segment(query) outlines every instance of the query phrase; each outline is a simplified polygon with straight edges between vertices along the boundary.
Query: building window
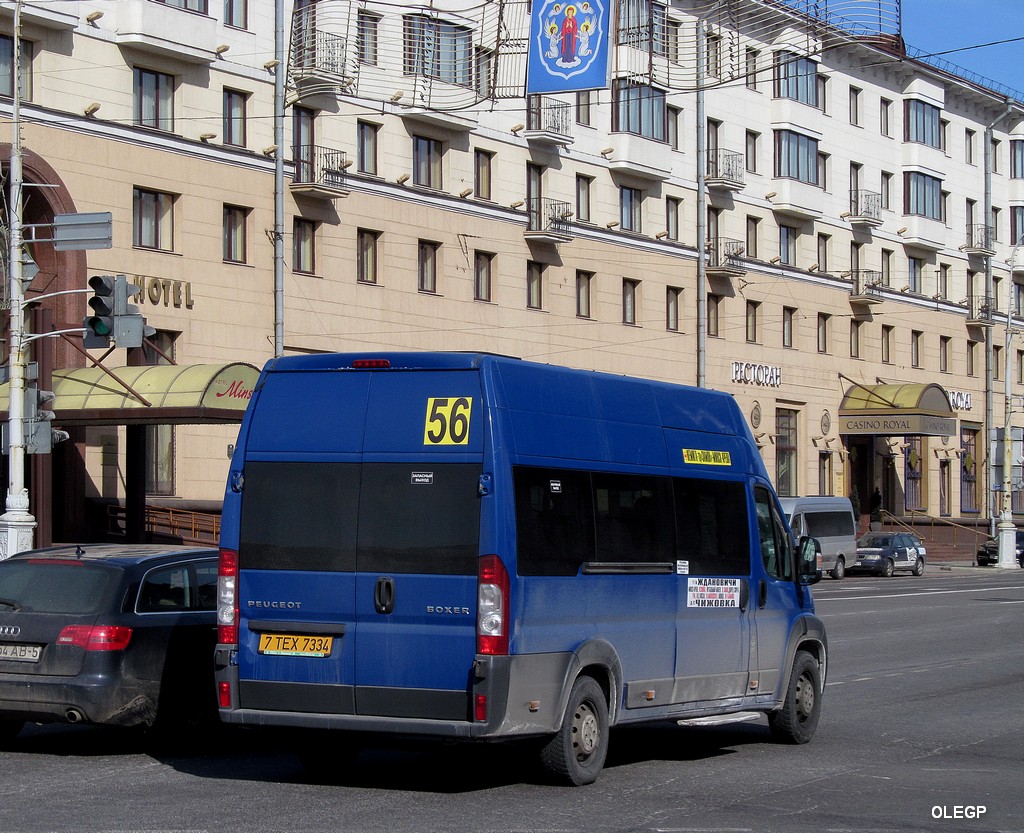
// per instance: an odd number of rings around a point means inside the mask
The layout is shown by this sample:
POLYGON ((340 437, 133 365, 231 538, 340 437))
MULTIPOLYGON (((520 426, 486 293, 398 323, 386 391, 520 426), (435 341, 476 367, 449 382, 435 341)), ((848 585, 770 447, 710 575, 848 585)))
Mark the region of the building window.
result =
POLYGON ((851 320, 850 325, 850 354, 851 358, 860 358, 861 354, 861 342, 860 338, 862 321, 851 320))
POLYGON ((891 205, 891 197, 893 174, 888 172, 882 171, 880 179, 880 208, 888 210, 891 205))
MULTIPOLYGON (((976 131, 969 129, 965 129, 965 162, 972 165, 975 164, 974 155, 975 157, 975 152, 974 148, 976 139, 976 131)), ((1013 143, 1011 141, 1011 149, 1013 143)))
POLYGON ((905 102, 905 140, 909 142, 919 142, 935 148, 942 148, 942 128, 939 108, 934 105, 915 99, 910 99, 905 102))
POLYGON ((591 187, 594 180, 592 177, 581 175, 576 175, 576 217, 579 222, 590 222, 591 218, 591 187))
POLYGON ((746 219, 746 227, 745 252, 746 257, 750 259, 757 259, 759 255, 760 218, 748 215, 746 219))
POLYGON ((668 106, 666 110, 667 118, 667 141, 671 149, 677 151, 681 149, 680 136, 680 129, 682 118, 682 111, 676 107, 668 106))
POLYGON ((137 188, 133 190, 133 246, 164 251, 173 251, 174 246, 173 235, 173 210, 174 198, 171 194, 137 188))
POLYGON ((232 263, 247 263, 247 238, 246 229, 249 210, 245 208, 226 204, 223 209, 223 260, 232 263))
POLYGON ((224 144, 241 147, 246 145, 246 110, 248 94, 242 92, 225 88, 223 92, 223 123, 222 132, 224 144))
POLYGON ((892 101, 881 97, 879 111, 879 126, 881 135, 886 136, 891 136, 891 123, 892 101))
POLYGON ((587 126, 591 126, 591 91, 586 90, 576 92, 575 115, 575 120, 579 125, 587 126))
MULTIPOLYGON (((145 425, 146 445, 146 480, 145 489, 147 495, 165 495, 170 496, 176 494, 175 481, 175 429, 172 424, 145 425)), ((148 365, 163 365, 172 364, 175 357, 175 343, 178 333, 163 330, 159 330, 153 335, 148 337, 143 347, 143 364, 148 365)))
POLYGON ((798 436, 797 427, 798 411, 780 408, 776 410, 776 488, 779 496, 794 496, 798 494, 797 474, 798 470, 798 436))
POLYGON ((851 125, 855 126, 859 126, 861 121, 861 103, 862 93, 861 89, 851 86, 849 89, 849 120, 851 125))
POLYGON ((613 111, 613 131, 618 131, 631 133, 659 141, 667 141, 667 114, 665 98, 665 92, 656 88, 623 80, 615 80, 612 89, 613 111))
POLYGON ((819 233, 817 236, 817 271, 827 274, 830 270, 830 260, 831 236, 826 234, 819 233))
POLYGON ((949 281, 951 268, 949 264, 940 264, 937 276, 938 283, 936 295, 941 299, 948 298, 949 286, 949 281))
POLYGON ((419 136, 413 136, 413 181, 416 185, 436 190, 440 190, 442 186, 442 144, 440 140, 419 136))
POLYGON ((622 320, 624 324, 629 324, 633 325, 637 324, 637 310, 639 289, 640 281, 631 279, 623 279, 622 286, 622 320))
MULTIPOLYGON (((13 97, 13 75, 12 71, 13 63, 14 41, 11 36, 0 36, 0 96, 13 97)), ((20 53, 20 96, 23 101, 32 101, 32 60, 34 52, 33 42, 19 39, 20 53)))
POLYGON ((1003 364, 1002 352, 1002 348, 998 346, 993 346, 992 351, 992 373, 994 381, 999 381, 1001 378, 1001 372, 1003 364))
POLYGON ((679 241, 680 216, 682 211, 682 199, 675 197, 666 197, 666 237, 670 240, 679 241))
POLYGON ((378 171, 378 137, 379 125, 362 121, 358 121, 357 126, 357 168, 360 173, 371 175, 376 175, 378 171))
POLYGON ((825 354, 830 352, 830 320, 831 316, 825 313, 818 313, 817 320, 817 349, 819 353, 825 354))
POLYGON ((782 318, 782 343, 783 347, 790 348, 794 347, 794 326, 796 309, 791 307, 783 307, 782 318))
POLYGON ((1024 242, 1024 206, 1013 206, 1011 209, 1010 220, 1011 224, 1010 231, 1010 244, 1014 246, 1024 242))
POLYGON ((620 189, 620 223, 622 230, 637 232, 642 232, 642 212, 643 192, 639 189, 623 186, 620 189))
POLYGON ((779 254, 780 262, 785 265, 795 265, 797 260, 797 243, 799 235, 799 230, 795 227, 780 225, 779 230, 780 239, 779 248, 779 254))
POLYGON ((966 344, 965 359, 966 371, 966 375, 971 377, 975 376, 975 356, 977 343, 969 340, 966 344))
POLYGON ((758 67, 760 54, 758 50, 750 47, 746 47, 745 54, 744 75, 746 88, 755 91, 758 89, 758 67))
POLYGON ((749 343, 757 343, 759 339, 759 331, 758 326, 759 322, 760 306, 758 302, 747 300, 746 305, 745 323, 746 331, 746 341, 749 343))
POLYGON ((248 0, 225 0, 224 9, 224 19, 225 25, 241 29, 247 28, 247 22, 248 0))
POLYGON ((293 109, 292 125, 293 135, 293 156, 296 167, 296 176, 299 182, 314 182, 314 157, 316 114, 312 109, 296 106, 293 109))
POLYGON ((921 349, 923 332, 914 330, 911 334, 911 366, 917 368, 921 367, 921 349))
POLYGON ((680 302, 682 291, 680 288, 669 286, 666 289, 666 330, 674 332, 678 332, 680 328, 680 302))
POLYGON ((775 176, 795 179, 813 185, 824 185, 819 177, 820 172, 818 144, 817 140, 789 130, 775 130, 775 176))
POLYGON ((713 337, 719 336, 720 309, 722 297, 714 294, 708 294, 707 299, 707 308, 706 312, 707 316, 707 335, 713 337))
POLYGON ((492 165, 494 153, 477 149, 474 153, 474 196, 479 199, 490 200, 492 196, 492 165))
POLYGON ((579 269, 576 273, 576 316, 582 318, 591 318, 591 287, 593 278, 593 274, 579 269))
POLYGON ((494 254, 486 252, 476 251, 474 257, 474 299, 478 301, 490 302, 492 298, 492 269, 494 254))
POLYGON ((1016 139, 1010 141, 1010 174, 1011 178, 1024 178, 1024 140, 1016 139))
POLYGON ((380 232, 374 230, 360 229, 357 232, 357 282, 375 285, 378 281, 378 242, 380 238, 380 232))
MULTIPOLYGON (((1001 226, 1001 209, 996 207, 991 207, 991 233, 993 242, 1000 242, 1000 235, 999 230, 1001 226)), ((945 216, 945 212, 943 212, 943 216, 945 216)))
POLYGON ((417 249, 417 287, 420 292, 427 293, 437 293, 438 262, 440 244, 435 242, 420 240, 417 249))
POLYGON ((908 257, 908 291, 914 294, 923 294, 924 259, 913 257, 908 257))
POLYGON ((756 173, 758 170, 758 151, 760 134, 754 131, 747 130, 745 136, 745 168, 747 172, 756 173))
POLYGON ((156 1, 169 6, 185 9, 206 15, 208 12, 208 0, 158 0, 156 1))
POLYGON ((710 77, 720 77, 722 70, 722 38, 718 35, 708 35, 705 43, 706 55, 706 74, 710 77))
POLYGON ((406 75, 422 76, 469 87, 472 82, 472 29, 422 15, 415 14, 403 16, 403 33, 404 55, 403 70, 406 75))
POLYGON ((619 5, 618 14, 617 43, 661 55, 667 54, 667 39, 666 8, 665 4, 644 0, 622 0, 619 5))
POLYGON ((134 124, 169 132, 174 129, 173 94, 174 90, 174 76, 138 68, 134 68, 134 124))
POLYGON ((316 222, 300 218, 295 218, 293 222, 293 252, 292 269, 296 272, 308 274, 315 274, 315 242, 316 222))
POLYGON ((964 428, 961 431, 961 447, 963 451, 961 459, 961 512, 979 512, 979 507, 978 448, 978 438, 981 430, 964 428))
POLYGON ((1000 173, 1000 156, 1001 142, 997 139, 991 139, 991 165, 992 173, 996 174, 1000 173))
POLYGON ((545 269, 544 265, 533 261, 527 261, 527 308, 532 309, 539 310, 543 308, 543 278, 545 269))
POLYGON ((884 286, 891 286, 892 265, 894 254, 893 250, 881 249, 881 281, 884 286))
POLYGON ((881 359, 882 363, 891 364, 891 352, 893 336, 893 327, 890 325, 883 325, 881 329, 881 359))
POLYGON ((939 341, 939 366, 940 372, 949 373, 949 353, 951 338, 947 336, 940 336, 939 341))
POLYGON ((922 438, 918 436, 905 436, 906 448, 904 454, 905 510, 910 511, 924 510, 923 467, 924 460, 922 452, 923 446, 922 438))
POLYGON ((819 451, 818 458, 818 494, 821 496, 828 496, 833 494, 833 476, 832 451, 819 451))
POLYGON ((787 98, 815 107, 819 107, 819 88, 816 62, 787 51, 780 51, 775 54, 774 77, 774 96, 778 98, 787 98))
POLYGON ((920 216, 936 220, 944 220, 943 204, 942 181, 932 176, 917 172, 908 172, 904 174, 905 180, 905 205, 904 210, 906 214, 920 216))
POLYGON ((863 244, 853 241, 850 245, 850 271, 856 274, 861 270, 861 253, 863 244))
POLYGON ((381 19, 380 15, 361 9, 357 13, 356 52, 357 60, 362 63, 374 65, 378 64, 378 32, 381 19))

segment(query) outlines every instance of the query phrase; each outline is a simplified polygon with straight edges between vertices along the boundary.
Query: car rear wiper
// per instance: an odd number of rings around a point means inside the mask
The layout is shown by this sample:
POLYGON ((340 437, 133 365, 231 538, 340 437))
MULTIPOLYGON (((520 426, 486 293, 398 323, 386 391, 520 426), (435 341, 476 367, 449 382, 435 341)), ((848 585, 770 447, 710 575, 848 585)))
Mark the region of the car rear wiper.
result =
POLYGON ((14 600, 4 599, 0 598, 0 606, 6 606, 16 611, 21 609, 20 605, 14 600))

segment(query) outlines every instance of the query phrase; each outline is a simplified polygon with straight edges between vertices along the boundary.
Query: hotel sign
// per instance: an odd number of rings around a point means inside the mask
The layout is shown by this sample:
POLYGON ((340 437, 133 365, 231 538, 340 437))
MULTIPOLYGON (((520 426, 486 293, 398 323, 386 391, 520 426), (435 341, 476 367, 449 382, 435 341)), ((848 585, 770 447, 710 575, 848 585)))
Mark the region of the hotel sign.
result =
POLYGON ((894 414, 882 416, 839 416, 839 434, 854 435, 913 435, 951 437, 955 435, 957 430, 957 419, 923 414, 894 414))

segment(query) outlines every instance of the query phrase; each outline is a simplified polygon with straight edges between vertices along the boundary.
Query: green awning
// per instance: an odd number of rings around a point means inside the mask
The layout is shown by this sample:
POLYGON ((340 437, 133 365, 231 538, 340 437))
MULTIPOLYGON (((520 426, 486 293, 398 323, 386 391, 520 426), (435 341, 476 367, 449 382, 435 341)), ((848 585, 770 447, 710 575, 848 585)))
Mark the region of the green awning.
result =
POLYGON ((839 434, 954 436, 957 430, 957 422, 946 392, 940 385, 932 383, 853 385, 846 392, 839 406, 839 434))
MULTIPOLYGON (((55 426, 87 425, 192 424, 240 422, 259 375, 259 370, 251 364, 236 362, 223 364, 130 366, 110 369, 114 377, 97 367, 57 370, 52 373, 52 389, 56 396, 53 405, 55 426)), ((6 419, 9 398, 7 383, 0 385, 0 410, 6 419)))

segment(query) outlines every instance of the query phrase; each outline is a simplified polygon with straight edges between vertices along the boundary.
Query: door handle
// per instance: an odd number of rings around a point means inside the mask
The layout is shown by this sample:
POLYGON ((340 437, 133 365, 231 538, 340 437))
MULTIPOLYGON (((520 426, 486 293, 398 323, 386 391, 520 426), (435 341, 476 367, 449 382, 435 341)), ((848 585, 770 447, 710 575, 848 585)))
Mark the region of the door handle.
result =
POLYGON ((758 609, 764 609, 767 601, 767 583, 763 580, 759 580, 758 585, 758 609))
POLYGON ((374 590, 374 606, 376 611, 380 614, 389 614, 393 611, 395 602, 395 590, 394 579, 389 577, 382 577, 377 580, 374 590))

